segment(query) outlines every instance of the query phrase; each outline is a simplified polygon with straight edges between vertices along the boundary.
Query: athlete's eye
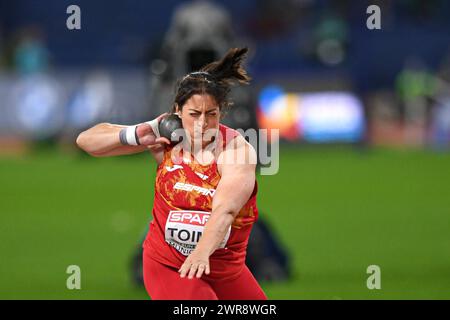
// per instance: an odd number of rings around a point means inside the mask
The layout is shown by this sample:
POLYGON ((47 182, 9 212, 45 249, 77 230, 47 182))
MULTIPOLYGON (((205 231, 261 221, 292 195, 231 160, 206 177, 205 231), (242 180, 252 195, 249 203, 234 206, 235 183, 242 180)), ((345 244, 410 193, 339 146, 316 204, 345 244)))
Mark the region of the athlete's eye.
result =
POLYGON ((190 113, 190 115, 194 117, 198 117, 200 115, 197 113, 190 113))
POLYGON ((211 112, 213 113, 209 113, 209 115, 214 117, 215 116, 218 114, 215 112, 211 112))

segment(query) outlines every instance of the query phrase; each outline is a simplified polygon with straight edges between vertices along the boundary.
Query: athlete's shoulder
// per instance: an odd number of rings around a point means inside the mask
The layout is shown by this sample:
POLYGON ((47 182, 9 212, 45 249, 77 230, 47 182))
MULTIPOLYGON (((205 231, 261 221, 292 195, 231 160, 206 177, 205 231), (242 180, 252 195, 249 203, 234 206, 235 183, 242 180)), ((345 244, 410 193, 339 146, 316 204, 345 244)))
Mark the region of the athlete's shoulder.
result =
POLYGON ((255 148, 249 143, 239 131, 229 128, 234 134, 229 133, 227 141, 224 143, 222 151, 219 156, 218 161, 219 164, 229 164, 233 165, 240 164, 257 164, 257 156, 255 148))
POLYGON ((241 134, 236 130, 225 125, 221 124, 219 124, 219 132, 221 136, 221 138, 223 142, 223 146, 226 146, 229 142, 241 134))

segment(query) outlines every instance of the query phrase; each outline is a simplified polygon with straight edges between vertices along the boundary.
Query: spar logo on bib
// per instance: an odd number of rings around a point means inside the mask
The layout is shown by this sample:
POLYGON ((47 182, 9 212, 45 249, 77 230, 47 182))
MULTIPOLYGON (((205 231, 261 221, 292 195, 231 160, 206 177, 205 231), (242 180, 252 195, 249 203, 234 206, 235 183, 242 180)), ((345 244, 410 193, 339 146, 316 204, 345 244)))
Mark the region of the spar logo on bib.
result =
MULTIPOLYGON (((167 220, 165 228, 165 241, 185 256, 189 255, 195 248, 203 232, 204 227, 210 216, 210 212, 198 211, 191 211, 184 210, 180 211, 170 211, 167 220)), ((224 249, 230 235, 231 229, 231 225, 219 247, 224 249)))
POLYGON ((173 189, 183 190, 186 191, 190 192, 195 191, 205 196, 209 196, 213 197, 215 192, 215 189, 209 189, 194 185, 186 183, 181 182, 177 182, 173 187, 173 189))

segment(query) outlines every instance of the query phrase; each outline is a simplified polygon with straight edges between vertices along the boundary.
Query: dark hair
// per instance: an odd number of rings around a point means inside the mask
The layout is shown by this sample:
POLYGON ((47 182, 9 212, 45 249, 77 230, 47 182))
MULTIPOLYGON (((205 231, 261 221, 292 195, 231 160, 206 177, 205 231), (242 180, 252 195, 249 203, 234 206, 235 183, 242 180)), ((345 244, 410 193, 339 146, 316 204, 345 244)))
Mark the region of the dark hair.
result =
POLYGON ((221 112, 233 104, 227 98, 233 84, 237 83, 244 84, 248 84, 251 79, 247 74, 246 70, 240 65, 246 57, 249 48, 231 48, 221 60, 213 62, 203 67, 198 71, 189 73, 177 82, 175 99, 172 112, 176 112, 176 105, 181 110, 183 106, 190 97, 196 94, 208 94, 214 97, 219 106, 221 112))

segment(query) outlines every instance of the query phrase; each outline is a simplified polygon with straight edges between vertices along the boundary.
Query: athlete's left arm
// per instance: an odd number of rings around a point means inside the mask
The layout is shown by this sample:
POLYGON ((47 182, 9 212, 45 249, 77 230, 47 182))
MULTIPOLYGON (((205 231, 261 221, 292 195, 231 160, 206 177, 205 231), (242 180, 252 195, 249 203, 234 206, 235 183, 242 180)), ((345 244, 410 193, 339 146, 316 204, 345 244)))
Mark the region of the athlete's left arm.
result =
POLYGON ((199 279, 203 273, 210 274, 209 260, 209 256, 217 249, 224 238, 229 228, 241 209, 249 199, 253 191, 255 182, 255 172, 257 157, 254 149, 242 136, 238 136, 229 143, 226 149, 222 152, 217 161, 221 178, 214 194, 212 206, 212 212, 209 220, 205 225, 204 231, 195 249, 186 259, 179 271, 181 277, 188 275, 188 278, 193 278, 195 274, 199 279))

